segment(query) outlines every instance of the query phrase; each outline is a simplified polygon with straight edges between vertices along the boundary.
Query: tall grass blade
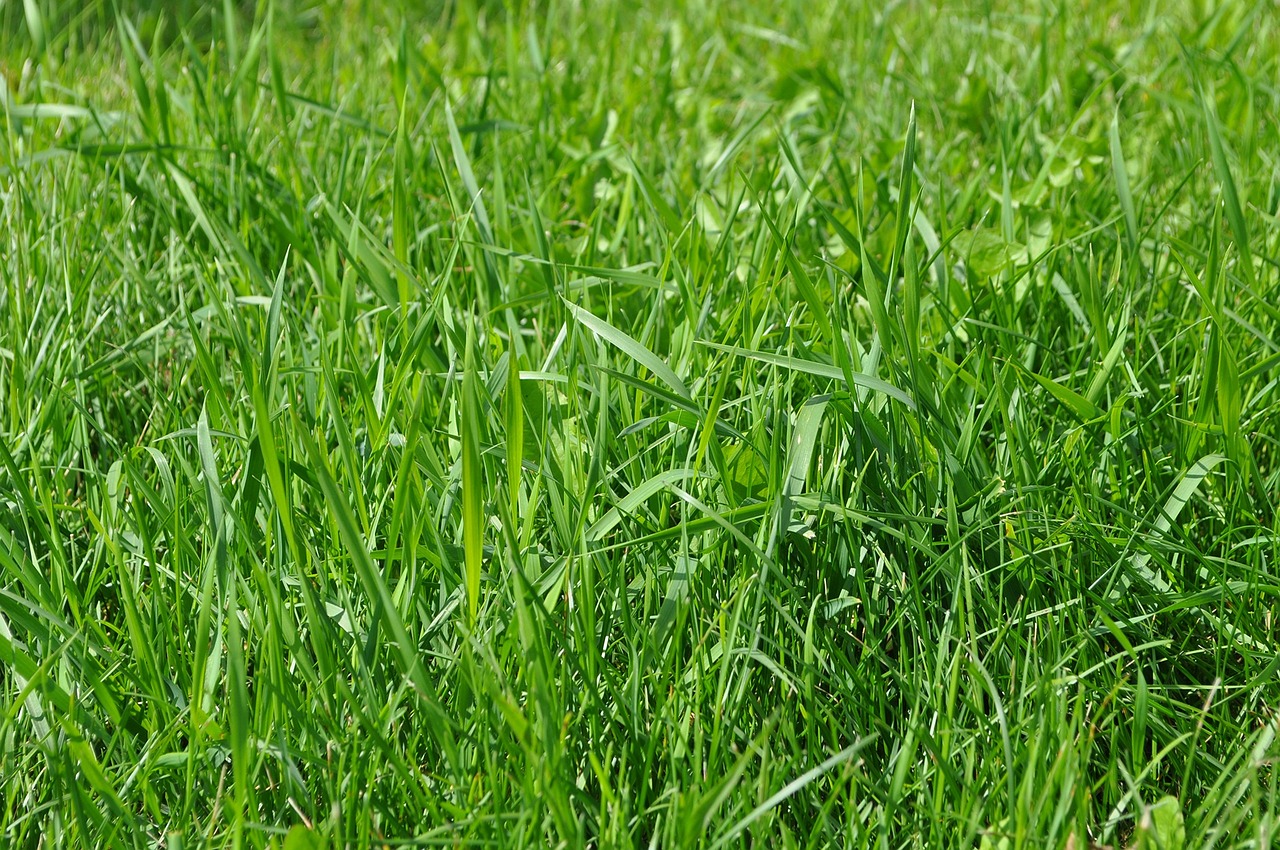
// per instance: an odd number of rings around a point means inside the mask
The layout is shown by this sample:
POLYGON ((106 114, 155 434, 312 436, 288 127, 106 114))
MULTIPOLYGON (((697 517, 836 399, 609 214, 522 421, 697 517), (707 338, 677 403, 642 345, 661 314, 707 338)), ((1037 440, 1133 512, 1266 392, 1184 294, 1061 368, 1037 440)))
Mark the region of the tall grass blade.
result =
POLYGON ((473 627, 477 620, 483 565, 483 537, 485 520, 483 511, 484 477, 481 454, 481 413, 480 384, 475 357, 475 333, 473 324, 469 323, 467 329, 461 408, 461 492, 463 503, 463 528, 465 567, 465 586, 468 624, 473 627))

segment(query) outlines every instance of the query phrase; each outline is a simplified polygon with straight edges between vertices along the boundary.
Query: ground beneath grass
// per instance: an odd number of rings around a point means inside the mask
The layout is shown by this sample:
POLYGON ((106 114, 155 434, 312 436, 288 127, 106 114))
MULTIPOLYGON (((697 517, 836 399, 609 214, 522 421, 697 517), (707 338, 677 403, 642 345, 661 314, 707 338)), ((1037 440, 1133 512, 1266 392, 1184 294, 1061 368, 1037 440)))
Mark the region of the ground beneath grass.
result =
POLYGON ((1280 328, 1280 10, 1274 2, 1013 2, 541 3, 290 0, 213 3, 0 1, 0 846, 19 848, 655 847, 1268 848, 1280 826, 1277 784, 1280 328))

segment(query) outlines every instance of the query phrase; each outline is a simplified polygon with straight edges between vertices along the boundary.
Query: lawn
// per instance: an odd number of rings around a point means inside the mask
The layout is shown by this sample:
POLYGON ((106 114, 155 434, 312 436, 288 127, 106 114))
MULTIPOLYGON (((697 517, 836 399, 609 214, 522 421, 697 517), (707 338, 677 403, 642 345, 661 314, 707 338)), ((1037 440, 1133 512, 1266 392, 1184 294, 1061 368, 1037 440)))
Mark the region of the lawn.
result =
POLYGON ((0 0, 0 847, 23 848, 705 847, 1265 849, 1280 830, 1280 519, 1280 8, 1273 0, 766 2, 268 0, 212 2, 0 0))

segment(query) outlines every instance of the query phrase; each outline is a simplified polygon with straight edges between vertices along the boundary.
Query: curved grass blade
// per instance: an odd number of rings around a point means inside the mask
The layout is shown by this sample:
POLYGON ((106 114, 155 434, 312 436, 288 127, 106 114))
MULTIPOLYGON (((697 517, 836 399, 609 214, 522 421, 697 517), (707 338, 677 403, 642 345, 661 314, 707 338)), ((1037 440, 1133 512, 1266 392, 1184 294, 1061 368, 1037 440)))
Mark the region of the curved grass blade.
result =
POLYGON ((752 824, 802 789, 840 765, 850 761, 863 749, 873 742, 877 736, 873 733, 837 753, 785 785, 717 838, 711 845, 712 850, 717 850, 733 841, 752 824))
MULTIPOLYGON (((837 380, 846 380, 845 372, 836 366, 784 355, 754 351, 740 347, 699 340, 699 344, 710 347, 741 357, 821 377, 837 380)), ((876 392, 881 393, 903 404, 914 411, 917 405, 909 394, 883 380, 855 372, 850 379, 855 385, 876 392)))
MULTIPOLYGON (((1148 536, 1154 539, 1162 538, 1170 529, 1182 511, 1214 468, 1227 459, 1223 454, 1209 454, 1202 457, 1186 471, 1171 495, 1167 499, 1153 525, 1154 533, 1148 536)), ((1134 556, 1131 562, 1134 571, 1152 587, 1162 593, 1168 593, 1171 589, 1167 581, 1148 566, 1152 556, 1150 552, 1140 552, 1134 556)), ((1122 590, 1118 589, 1112 593, 1117 596, 1122 590)))
POLYGON ((634 513, 646 500, 671 485, 685 480, 696 475, 696 471, 692 469, 680 468, 662 472, 639 484, 613 506, 591 526, 586 531, 586 540, 593 542, 598 541, 611 530, 627 515, 634 513))
POLYGON ((661 358, 630 336, 599 317, 561 297, 566 307, 577 320, 598 336, 630 357, 670 386, 684 399, 692 401, 692 395, 684 383, 661 358))
POLYGON ((1085 422, 1093 420, 1101 416, 1102 412, 1094 403, 1084 396, 1050 378, 1026 369, 1027 374, 1048 391, 1051 395, 1065 406, 1079 419, 1085 422))

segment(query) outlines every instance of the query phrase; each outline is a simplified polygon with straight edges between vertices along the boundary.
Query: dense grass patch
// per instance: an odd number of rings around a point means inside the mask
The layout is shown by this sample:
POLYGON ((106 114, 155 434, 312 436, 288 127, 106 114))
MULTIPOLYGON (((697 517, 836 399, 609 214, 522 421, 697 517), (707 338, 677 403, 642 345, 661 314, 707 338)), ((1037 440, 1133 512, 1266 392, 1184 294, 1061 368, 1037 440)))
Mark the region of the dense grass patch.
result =
POLYGON ((550 2, 531 9, 465 0, 403 10, 389 2, 169 5, 0 0, 0 808, 0 845, 8 847, 472 846, 659 847, 1270 847, 1277 829, 1280 353, 1280 10, 1262 2, 715 3, 550 2))

